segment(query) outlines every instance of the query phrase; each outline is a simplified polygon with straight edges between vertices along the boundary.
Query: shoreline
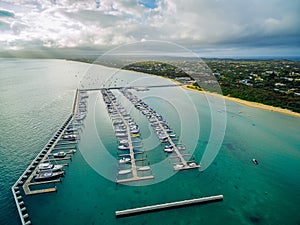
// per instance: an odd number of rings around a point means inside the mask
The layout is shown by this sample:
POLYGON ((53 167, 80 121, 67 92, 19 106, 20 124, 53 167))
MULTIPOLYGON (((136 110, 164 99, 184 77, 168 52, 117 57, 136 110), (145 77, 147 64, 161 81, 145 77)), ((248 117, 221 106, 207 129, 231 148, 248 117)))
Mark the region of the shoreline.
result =
POLYGON ((284 114, 295 117, 300 118, 300 113, 294 112, 287 109, 279 108, 281 107, 276 107, 264 104, 263 103, 253 102, 237 98, 234 97, 224 96, 220 94, 205 91, 201 91, 193 89, 187 87, 187 85, 182 85, 181 87, 186 90, 193 91, 198 93, 211 95, 214 96, 221 98, 223 98, 226 100, 241 104, 246 106, 263 110, 284 114))
POLYGON ((300 118, 300 113, 294 112, 287 109, 272 106, 268 105, 262 103, 254 102, 249 101, 233 97, 226 96, 216 93, 206 91, 202 91, 194 89, 188 87, 188 85, 185 85, 174 79, 162 77, 169 80, 175 83, 180 85, 183 89, 196 92, 202 94, 206 95, 206 94, 221 98, 223 98, 226 100, 240 104, 246 106, 263 110, 268 111, 275 112, 279 113, 284 114, 295 117, 300 118))

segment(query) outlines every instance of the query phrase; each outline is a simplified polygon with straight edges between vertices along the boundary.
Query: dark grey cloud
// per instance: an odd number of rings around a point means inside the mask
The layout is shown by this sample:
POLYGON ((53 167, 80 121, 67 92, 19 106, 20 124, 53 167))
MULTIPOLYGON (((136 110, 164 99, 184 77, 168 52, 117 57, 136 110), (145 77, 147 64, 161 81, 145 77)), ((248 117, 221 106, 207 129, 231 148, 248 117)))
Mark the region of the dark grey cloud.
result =
POLYGON ((230 46, 234 48, 272 48, 299 48, 300 32, 300 2, 291 0, 250 0, 246 1, 236 0, 164 0, 148 1, 125 0, 119 1, 103 0, 99 1, 89 0, 40 1, 16 0, 5 0, 7 9, 0 9, 1 29, 0 43, 3 48, 26 48, 28 42, 31 46, 53 48, 73 48, 94 47, 98 49, 108 49, 119 45, 142 40, 160 40, 174 42, 193 49, 210 46, 227 48, 230 46), (153 7, 147 6, 152 3, 153 7))

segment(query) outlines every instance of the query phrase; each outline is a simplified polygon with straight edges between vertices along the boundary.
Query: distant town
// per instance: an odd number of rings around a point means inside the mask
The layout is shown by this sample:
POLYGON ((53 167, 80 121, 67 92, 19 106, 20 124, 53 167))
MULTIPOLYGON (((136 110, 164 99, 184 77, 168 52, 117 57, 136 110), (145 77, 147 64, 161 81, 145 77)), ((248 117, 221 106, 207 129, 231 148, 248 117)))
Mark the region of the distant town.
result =
POLYGON ((131 70, 153 74, 175 79, 180 82, 188 85, 192 88, 199 88, 192 77, 196 77, 200 87, 206 91, 215 91, 214 85, 219 84, 222 90, 223 95, 234 97, 246 100, 284 108, 300 113, 300 62, 296 61, 280 60, 268 60, 264 61, 248 60, 234 60, 212 59, 206 59, 203 63, 199 63, 199 60, 191 60, 179 61, 177 60, 165 62, 152 61, 135 63, 125 66, 123 69, 131 70), (211 73, 215 76, 206 76, 207 72, 211 73))

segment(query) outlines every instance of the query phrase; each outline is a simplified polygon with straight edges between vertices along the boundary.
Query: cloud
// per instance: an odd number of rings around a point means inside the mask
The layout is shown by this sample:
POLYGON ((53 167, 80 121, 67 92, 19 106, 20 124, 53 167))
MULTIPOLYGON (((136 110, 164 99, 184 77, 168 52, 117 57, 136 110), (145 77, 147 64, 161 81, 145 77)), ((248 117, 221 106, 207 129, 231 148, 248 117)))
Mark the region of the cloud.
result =
POLYGON ((105 49, 119 45, 142 40, 156 40, 171 41, 192 48, 212 46, 287 46, 299 46, 300 28, 299 1, 269 0, 264 1, 258 0, 241 1, 237 0, 126 0, 117 1, 105 0, 54 0, 50 1, 38 0, 5 0, 0 3, 0 45, 4 49, 35 47, 59 48, 74 47, 82 48, 87 47, 95 47, 105 49))

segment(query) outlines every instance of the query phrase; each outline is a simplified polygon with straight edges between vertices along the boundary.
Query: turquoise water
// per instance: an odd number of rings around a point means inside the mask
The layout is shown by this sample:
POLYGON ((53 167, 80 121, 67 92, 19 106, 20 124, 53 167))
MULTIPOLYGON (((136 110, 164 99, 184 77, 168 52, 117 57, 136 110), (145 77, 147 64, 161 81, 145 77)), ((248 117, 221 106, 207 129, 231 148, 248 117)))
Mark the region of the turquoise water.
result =
MULTIPOLYGON (((95 91, 89 98, 89 111, 81 137, 79 148, 66 172, 63 182, 58 185, 58 193, 26 197, 25 202, 33 224, 156 224, 161 220, 165 224, 246 224, 300 224, 299 212, 300 208, 300 119, 280 114, 247 107, 231 102, 226 102, 227 110, 227 128, 220 152, 210 167, 204 171, 182 171, 173 175, 172 163, 159 148, 144 117, 124 101, 124 103, 141 127, 144 149, 151 149, 146 152, 148 162, 154 165, 153 170, 154 180, 148 182, 146 186, 136 186, 118 185, 110 179, 116 179, 118 167, 114 160, 117 156, 116 151, 116 144, 110 120, 104 108, 101 96, 95 91), (219 202, 116 219, 115 210, 218 194, 224 194, 224 202, 219 202), (260 165, 256 166, 250 160, 257 157, 260 165)), ((82 75, 87 73, 88 64, 58 60, 47 60, 1 59, 0 64, 0 87, 1 95, 0 121, 1 125, 0 134, 1 168, 0 208, 1 224, 18 224, 19 220, 10 189, 12 185, 68 115, 71 109, 75 90, 82 75)), ((197 121, 190 110, 181 111, 179 107, 185 107, 186 98, 179 89, 175 88, 166 90, 153 89, 149 92, 135 92, 165 117, 179 135, 183 125, 177 122, 189 118, 190 133, 181 135, 182 141, 188 146, 195 145, 188 137, 194 137, 197 121)), ((209 141, 211 125, 211 114, 205 96, 191 91, 186 92, 196 107, 200 128, 200 135, 196 143, 196 150, 192 155, 199 161, 209 141)), ((140 74, 132 73, 129 78, 135 79, 140 74)), ((100 66, 97 71, 110 71, 100 66)))

